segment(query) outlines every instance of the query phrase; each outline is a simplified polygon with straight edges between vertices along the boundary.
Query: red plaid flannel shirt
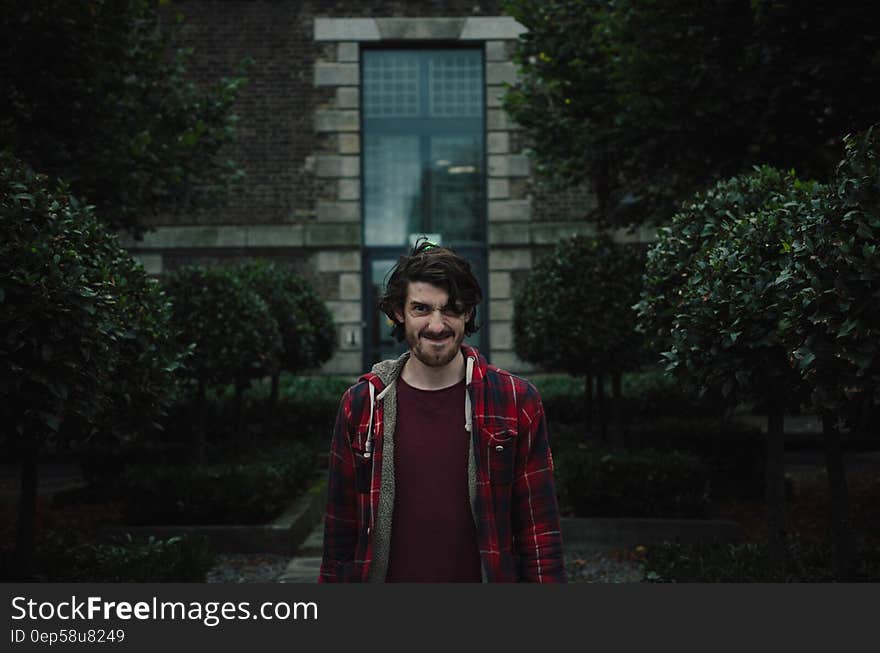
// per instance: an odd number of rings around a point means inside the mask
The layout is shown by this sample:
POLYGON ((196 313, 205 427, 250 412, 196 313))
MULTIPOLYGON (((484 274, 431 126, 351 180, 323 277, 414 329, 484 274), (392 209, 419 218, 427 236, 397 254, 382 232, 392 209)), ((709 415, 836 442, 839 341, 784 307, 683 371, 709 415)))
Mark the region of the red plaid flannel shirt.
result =
MULTIPOLYGON (((473 502, 484 580, 491 582, 565 582, 560 526, 546 422, 539 393, 531 383, 491 365, 472 347, 463 347, 464 355, 476 358, 470 391, 473 414, 473 439, 476 468, 476 495, 473 502)), ((342 395, 330 450, 328 500, 324 522, 324 550, 319 582, 367 582, 374 554, 373 537, 380 493, 382 464, 383 402, 376 400, 371 420, 368 384, 374 384, 376 396, 385 388, 378 376, 371 371, 342 395), (374 441, 372 456, 364 457, 368 429, 372 429, 374 441)))

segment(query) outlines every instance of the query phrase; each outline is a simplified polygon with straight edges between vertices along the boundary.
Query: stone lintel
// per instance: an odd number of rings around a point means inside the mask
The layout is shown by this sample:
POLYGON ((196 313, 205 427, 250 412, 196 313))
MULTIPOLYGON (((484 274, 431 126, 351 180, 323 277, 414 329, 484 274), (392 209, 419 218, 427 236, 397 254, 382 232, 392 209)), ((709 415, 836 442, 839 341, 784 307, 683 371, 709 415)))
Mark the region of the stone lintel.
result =
POLYGON ((329 18, 323 17, 314 19, 314 41, 354 42, 388 40, 454 40, 493 41, 514 40, 527 31, 525 27, 509 16, 490 16, 476 17, 413 18, 396 18, 392 17, 372 18, 329 18))
POLYGON ((381 38, 385 40, 458 40, 465 25, 466 18, 377 18, 376 20, 381 38))
POLYGON ((381 39, 375 18, 314 18, 314 41, 377 41, 381 39))
POLYGON ((527 31, 525 27, 510 16, 495 16, 475 17, 467 17, 464 28, 459 38, 463 40, 479 40, 483 41, 496 40, 514 40, 527 31))

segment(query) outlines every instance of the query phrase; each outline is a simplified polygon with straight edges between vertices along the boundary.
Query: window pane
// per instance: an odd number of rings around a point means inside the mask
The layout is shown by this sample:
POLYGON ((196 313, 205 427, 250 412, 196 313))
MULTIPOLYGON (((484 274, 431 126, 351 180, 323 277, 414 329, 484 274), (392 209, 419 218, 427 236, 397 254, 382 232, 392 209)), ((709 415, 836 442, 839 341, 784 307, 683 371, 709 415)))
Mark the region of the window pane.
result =
POLYGON ((368 65, 364 66, 363 92, 365 117, 371 118, 378 117, 389 118, 393 117, 416 116, 420 113, 419 78, 419 65, 416 59, 407 55, 406 51, 383 51, 370 53, 368 65))
POLYGON ((364 140, 364 174, 365 216, 365 241, 367 245, 402 245, 406 243, 409 231, 420 228, 421 221, 420 158, 418 136, 411 135, 366 134, 364 140))
POLYGON ((440 233, 444 243, 451 245, 483 245, 485 241, 485 204, 483 66, 481 50, 450 49, 446 50, 366 50, 363 54, 363 114, 364 242, 366 246, 406 246, 410 234, 440 233))
POLYGON ((449 51, 447 52, 435 52, 429 60, 429 74, 430 114, 439 117, 462 116, 482 117, 482 60, 472 51, 449 51))
POLYGON ((481 243, 484 238, 484 222, 473 217, 482 215, 484 202, 482 166, 482 139, 476 136, 439 136, 431 140, 432 175, 431 192, 432 225, 434 230, 443 234, 445 240, 460 243, 481 243))

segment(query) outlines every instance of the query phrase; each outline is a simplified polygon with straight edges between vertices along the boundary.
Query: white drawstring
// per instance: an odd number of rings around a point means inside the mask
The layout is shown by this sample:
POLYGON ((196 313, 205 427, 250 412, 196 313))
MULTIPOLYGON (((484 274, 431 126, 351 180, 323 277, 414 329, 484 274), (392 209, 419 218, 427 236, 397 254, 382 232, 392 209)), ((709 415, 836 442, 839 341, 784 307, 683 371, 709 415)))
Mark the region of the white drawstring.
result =
POLYGON ((372 383, 368 381, 370 400, 370 410, 367 433, 367 438, 365 444, 365 450, 364 457, 368 459, 371 455, 373 436, 372 430, 373 424, 373 415, 375 403, 375 388, 372 383))
POLYGON ((471 357, 466 358, 466 378, 465 407, 465 428, 468 433, 472 432, 472 419, 471 402, 468 387, 471 383, 472 379, 474 359, 471 357))

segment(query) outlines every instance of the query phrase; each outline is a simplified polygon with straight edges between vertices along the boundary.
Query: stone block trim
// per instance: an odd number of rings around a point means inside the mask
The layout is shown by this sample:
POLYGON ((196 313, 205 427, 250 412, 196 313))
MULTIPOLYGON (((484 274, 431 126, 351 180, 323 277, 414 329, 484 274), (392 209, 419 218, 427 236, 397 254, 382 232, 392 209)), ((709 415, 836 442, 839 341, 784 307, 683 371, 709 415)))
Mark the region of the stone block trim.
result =
POLYGON ((518 79, 516 66, 511 62, 496 62, 490 63, 486 62, 486 85, 492 85, 515 84, 518 79))
POLYGON ((488 217, 490 222, 497 221, 528 221, 531 214, 531 202, 527 200, 490 200, 488 208, 488 217))
POLYGON ((467 19, 463 18, 377 18, 376 20, 381 40, 455 40, 459 39, 467 19))
POLYGON ((485 45, 485 58, 487 62, 503 62, 509 59, 506 48, 506 43, 503 41, 487 41, 485 45))
POLYGON ((346 177, 359 177, 360 173, 360 159, 356 156, 342 156, 320 155, 315 158, 315 175, 318 177, 333 178, 346 177))
POLYGON ((527 29, 510 16, 472 16, 463 18, 314 18, 314 40, 319 42, 326 41, 377 41, 385 39, 406 40, 410 39, 427 40, 465 40, 482 41, 515 40, 527 29))
POLYGON ((489 132, 487 135, 487 152, 489 155, 496 154, 507 154, 510 150, 510 136, 508 132, 489 132))
POLYGON ((173 249, 230 248, 263 247, 301 247, 304 243, 304 229, 302 225, 223 225, 219 226, 175 226, 158 227, 144 235, 141 240, 136 240, 124 234, 120 234, 120 244, 133 251, 156 249, 166 250, 173 249))
MULTIPOLYGON (((357 110, 359 107, 359 91, 357 87, 346 87, 342 86, 337 88, 336 95, 336 107, 339 109, 355 109, 355 119, 357 122, 358 114, 357 110)), ((359 125, 356 124, 354 129, 348 130, 341 129, 338 131, 358 131, 359 125)))
MULTIPOLYGON (((315 130, 318 132, 355 132, 359 131, 359 116, 357 110, 320 110, 315 112, 314 117, 315 130)), ((357 103, 357 94, 355 91, 354 98, 355 107, 357 103)), ((337 94, 337 106, 341 106, 338 100, 337 94)))
POLYGON ((351 63, 334 63, 316 62, 314 65, 314 82, 315 86, 337 86, 341 85, 354 86, 359 84, 359 68, 357 64, 351 63))
POLYGON ((347 179, 339 179, 338 183, 337 196, 338 200, 360 200, 360 183, 359 179, 347 179))
POLYGON ((360 220, 360 203, 351 201, 341 202, 331 202, 319 200, 316 207, 316 218, 318 222, 355 222, 360 220))
POLYGON ((314 41, 376 41, 381 39, 375 19, 371 18, 344 18, 340 19, 326 18, 316 18, 314 22, 314 41))
POLYGON ((491 299, 489 303, 489 313, 492 320, 512 320, 514 313, 514 303, 512 299, 491 299))
POLYGON ((532 266, 532 254, 531 249, 491 248, 489 252, 489 263, 490 277, 492 272, 499 271, 530 270, 532 266))
POLYGON ((333 250, 317 252, 311 259, 313 267, 319 272, 360 272, 361 268, 361 255, 359 249, 353 250, 333 250))
POLYGON ((338 152, 341 154, 360 154, 360 134, 359 133, 340 133, 338 136, 338 152))
POLYGON ((359 45, 355 42, 340 42, 337 46, 337 52, 336 59, 337 63, 344 63, 359 62, 359 45))

